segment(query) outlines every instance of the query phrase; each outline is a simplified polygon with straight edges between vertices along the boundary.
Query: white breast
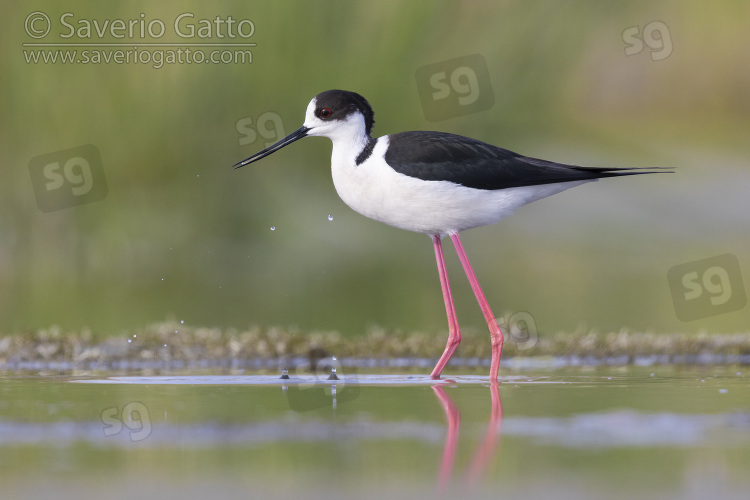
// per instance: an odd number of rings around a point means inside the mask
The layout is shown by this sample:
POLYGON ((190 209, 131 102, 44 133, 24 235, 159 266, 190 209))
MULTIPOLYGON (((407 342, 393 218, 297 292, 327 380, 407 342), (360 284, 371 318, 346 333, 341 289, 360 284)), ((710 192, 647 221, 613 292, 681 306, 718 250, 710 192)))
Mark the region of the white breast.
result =
POLYGON ((354 210, 370 218, 402 229, 429 234, 451 234, 467 229, 496 223, 524 204, 549 196, 590 181, 578 181, 494 190, 485 190, 470 188, 446 181, 426 181, 396 172, 385 162, 384 157, 389 142, 388 135, 379 138, 371 156, 360 165, 355 165, 355 159, 361 149, 361 145, 348 146, 351 142, 333 140, 332 173, 334 185, 341 199, 354 210))

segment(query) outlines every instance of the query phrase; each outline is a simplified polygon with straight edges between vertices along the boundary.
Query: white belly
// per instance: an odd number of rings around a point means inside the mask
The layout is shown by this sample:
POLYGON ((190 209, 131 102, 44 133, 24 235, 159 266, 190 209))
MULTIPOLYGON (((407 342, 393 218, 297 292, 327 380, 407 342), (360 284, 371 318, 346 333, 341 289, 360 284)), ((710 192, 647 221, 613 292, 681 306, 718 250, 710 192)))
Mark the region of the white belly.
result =
POLYGON ((485 190, 470 188, 446 181, 426 181, 396 172, 382 159, 389 140, 385 136, 380 138, 369 159, 356 167, 348 151, 337 151, 335 144, 332 159, 332 174, 334 185, 341 199, 354 210, 370 218, 402 229, 429 234, 451 234, 467 229, 495 223, 525 204, 591 181, 580 181, 511 188, 500 190, 485 190))

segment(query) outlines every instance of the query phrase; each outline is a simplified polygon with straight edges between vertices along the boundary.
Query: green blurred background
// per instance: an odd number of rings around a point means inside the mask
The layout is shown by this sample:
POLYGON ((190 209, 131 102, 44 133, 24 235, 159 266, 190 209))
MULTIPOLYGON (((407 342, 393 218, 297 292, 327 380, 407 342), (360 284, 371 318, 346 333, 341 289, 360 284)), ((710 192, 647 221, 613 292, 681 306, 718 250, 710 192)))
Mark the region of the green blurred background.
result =
MULTIPOLYGON (((355 337, 374 325, 403 330, 446 331, 446 321, 430 239, 389 227, 355 214, 337 197, 330 178, 330 140, 309 138, 260 163, 233 172, 231 165, 266 146, 263 138, 243 144, 237 121, 278 115, 286 135, 300 126, 309 100, 323 90, 342 87, 365 95, 376 110, 375 136, 406 130, 440 130, 471 136, 531 156, 584 165, 677 167, 677 174, 606 180, 530 204, 498 225, 464 232, 464 244, 496 314, 529 311, 542 334, 579 328, 726 332, 747 331, 750 308, 685 323, 676 318, 666 274, 670 267, 725 253, 735 254, 746 277, 750 275, 750 148, 748 115, 750 111, 750 5, 744 1, 521 1, 489 2, 125 2, 5 3, 2 8, 0 92, 0 330, 7 333, 52 325, 110 335, 167 318, 220 327, 295 325, 306 331, 326 329, 355 337), (188 11, 198 19, 251 19, 255 26, 252 64, 101 64, 26 63, 32 39, 24 30, 25 19, 33 11, 46 12, 54 26, 43 42, 124 42, 111 37, 61 40, 59 16, 71 11, 68 20, 161 19, 168 33, 157 42, 220 43, 227 39, 180 39, 172 34, 172 20, 188 11), (495 99, 490 110, 436 122, 426 121, 414 74, 421 66, 479 53, 486 59, 495 99), (45 213, 39 209, 28 169, 31 158, 91 143, 100 150, 108 191, 103 200, 45 213), (672 49, 668 57, 650 47, 627 57, 625 30, 641 32, 652 21, 664 22, 672 49)), ((459 319, 466 329, 485 326, 451 245, 446 250, 459 319)), ((272 122, 264 122, 271 141, 282 134, 272 122)), ((125 40, 127 50, 144 40, 125 40)))

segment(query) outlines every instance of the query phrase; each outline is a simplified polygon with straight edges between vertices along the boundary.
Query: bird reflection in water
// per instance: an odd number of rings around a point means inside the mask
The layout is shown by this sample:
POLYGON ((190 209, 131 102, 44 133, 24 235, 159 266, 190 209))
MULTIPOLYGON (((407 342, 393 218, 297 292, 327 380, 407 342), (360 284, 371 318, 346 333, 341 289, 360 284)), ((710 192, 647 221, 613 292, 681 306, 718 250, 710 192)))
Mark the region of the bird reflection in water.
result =
MULTIPOLYGON (((491 409, 490 418, 484 438, 474 453, 466 473, 466 482, 469 487, 475 485, 481 478, 485 472, 497 448, 503 412, 499 391, 499 383, 491 382, 489 386, 491 398, 491 409)), ((460 411, 453 400, 442 385, 436 385, 431 387, 435 393, 444 412, 447 422, 447 433, 443 452, 438 471, 438 488, 442 493, 447 489, 452 476, 459 439, 459 435, 461 416, 460 411)))

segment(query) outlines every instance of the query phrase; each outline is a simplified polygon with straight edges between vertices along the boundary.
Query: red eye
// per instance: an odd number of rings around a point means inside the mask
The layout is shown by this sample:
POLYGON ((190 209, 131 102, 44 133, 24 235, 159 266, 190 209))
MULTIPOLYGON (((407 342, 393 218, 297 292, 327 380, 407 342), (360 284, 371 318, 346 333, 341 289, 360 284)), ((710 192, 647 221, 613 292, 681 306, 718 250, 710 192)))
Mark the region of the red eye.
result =
POLYGON ((332 110, 329 108, 322 108, 319 112, 319 116, 320 118, 325 119, 329 118, 332 114, 332 110))

